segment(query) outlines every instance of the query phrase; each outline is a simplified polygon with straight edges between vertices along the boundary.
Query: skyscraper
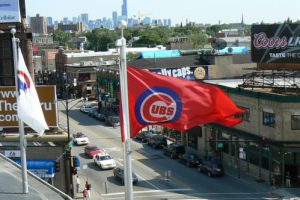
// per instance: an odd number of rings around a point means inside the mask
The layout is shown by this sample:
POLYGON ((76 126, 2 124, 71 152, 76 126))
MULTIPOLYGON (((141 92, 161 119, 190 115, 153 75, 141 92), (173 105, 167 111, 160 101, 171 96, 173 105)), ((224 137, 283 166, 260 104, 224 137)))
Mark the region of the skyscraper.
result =
POLYGON ((47 22, 49 26, 53 25, 53 21, 52 17, 47 17, 47 22))
POLYGON ((88 13, 83 13, 79 16, 81 16, 81 21, 85 23, 85 25, 88 25, 89 21, 88 13))
POLYGON ((123 18, 127 20, 128 19, 127 6, 127 0, 123 0, 122 9, 122 10, 121 14, 123 18))
POLYGON ((112 14, 113 28, 114 26, 114 28, 118 26, 118 20, 117 22, 118 18, 118 15, 116 11, 115 10, 112 14))

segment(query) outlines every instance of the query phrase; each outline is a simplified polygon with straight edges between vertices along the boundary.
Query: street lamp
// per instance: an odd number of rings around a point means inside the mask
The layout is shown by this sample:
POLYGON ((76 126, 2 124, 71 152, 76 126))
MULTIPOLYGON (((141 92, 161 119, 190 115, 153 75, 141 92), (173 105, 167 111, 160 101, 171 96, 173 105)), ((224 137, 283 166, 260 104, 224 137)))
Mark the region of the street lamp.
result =
MULTIPOLYGON (((70 133, 69 116, 69 111, 80 102, 82 101, 80 100, 74 104, 70 107, 69 108, 69 103, 70 103, 76 100, 76 99, 69 101, 69 91, 71 84, 69 83, 68 74, 69 73, 65 72, 63 74, 63 96, 62 96, 63 98, 61 102, 64 107, 66 111, 67 122, 67 126, 68 142, 67 149, 70 151, 73 144, 70 137, 70 133)), ((68 171, 72 173, 68 174, 67 175, 67 184, 71 187, 68 187, 68 191, 70 195, 71 194, 73 193, 71 189, 73 187, 73 183, 72 170, 68 171)), ((71 159, 72 158, 67 158, 68 160, 69 169, 71 169, 72 164, 71 159)))

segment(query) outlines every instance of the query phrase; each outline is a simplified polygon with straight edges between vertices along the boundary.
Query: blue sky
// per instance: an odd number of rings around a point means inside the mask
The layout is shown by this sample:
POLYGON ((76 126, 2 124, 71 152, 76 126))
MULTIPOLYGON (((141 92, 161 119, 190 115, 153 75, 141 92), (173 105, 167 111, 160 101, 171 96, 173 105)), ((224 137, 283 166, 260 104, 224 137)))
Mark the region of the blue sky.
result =
MULTIPOLYGON (((287 19, 288 17, 294 21, 300 18, 299 10, 300 6, 300 0, 229 0, 145 0, 127 0, 129 18, 140 13, 146 13, 153 19, 159 19, 168 18, 172 19, 173 25, 182 21, 184 25, 187 20, 200 23, 206 23, 215 24, 221 21, 221 23, 236 23, 241 21, 242 14, 244 17, 244 22, 247 24, 264 21, 266 23, 281 22, 287 19)), ((26 5, 27 15, 34 16, 38 13, 42 16, 52 16, 56 20, 60 20, 64 17, 69 17, 70 19, 83 13, 88 13, 90 19, 98 19, 103 17, 107 17, 111 18, 113 10, 121 14, 121 10, 122 0, 37 0, 26 0, 26 5)))

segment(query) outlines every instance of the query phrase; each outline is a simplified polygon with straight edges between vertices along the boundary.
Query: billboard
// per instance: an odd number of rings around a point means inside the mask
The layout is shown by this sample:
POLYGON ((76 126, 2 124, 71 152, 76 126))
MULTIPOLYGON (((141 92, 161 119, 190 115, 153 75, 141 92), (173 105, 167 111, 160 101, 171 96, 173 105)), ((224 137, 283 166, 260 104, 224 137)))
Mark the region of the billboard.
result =
POLYGON ((19 0, 0 0, 0 23, 6 23, 17 22, 21 22, 20 17, 20 11, 19 0))
MULTIPOLYGON (((18 127, 17 105, 16 98, 16 91, 14 86, 0 86, 0 127, 18 127)), ((46 85, 48 86, 36 86, 36 88, 41 104, 45 118, 46 121, 49 127, 56 127, 58 126, 57 113, 57 103, 55 86, 51 85, 46 85)))
POLYGON ((251 56, 253 62, 262 63, 300 63, 300 24, 294 24, 282 23, 284 24, 260 25, 253 25, 251 29, 251 56))
POLYGON ((167 68, 151 69, 148 70, 150 71, 159 74, 167 76, 169 76, 186 79, 191 80, 197 80, 208 79, 208 68, 207 66, 203 66, 193 67, 186 66, 186 67, 167 68))

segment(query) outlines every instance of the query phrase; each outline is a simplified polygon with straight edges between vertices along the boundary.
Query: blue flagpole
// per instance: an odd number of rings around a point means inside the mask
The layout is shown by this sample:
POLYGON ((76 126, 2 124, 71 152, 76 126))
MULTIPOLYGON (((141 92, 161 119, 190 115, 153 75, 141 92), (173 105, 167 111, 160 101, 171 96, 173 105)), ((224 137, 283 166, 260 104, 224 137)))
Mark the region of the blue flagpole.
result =
POLYGON ((125 195, 125 199, 128 200, 132 200, 133 198, 132 174, 131 152, 132 154, 131 146, 130 129, 129 112, 128 93, 127 72, 126 49, 126 40, 123 36, 123 29, 127 26, 126 22, 122 20, 121 23, 121 39, 117 40, 116 45, 118 47, 120 47, 120 54, 121 60, 119 68, 120 74, 120 84, 121 90, 122 108, 123 122, 124 140, 124 173, 125 195))
MULTIPOLYGON (((25 194, 29 193, 28 186, 27 168, 26 151, 26 140, 24 132, 24 126, 23 121, 22 121, 19 119, 18 118, 19 130, 20 151, 21 157, 22 175, 22 179, 23 193, 25 194)), ((11 32, 13 36, 12 38, 13 56, 14 63, 15 79, 16 97, 16 101, 18 101, 19 96, 18 79, 18 75, 17 71, 18 69, 18 62, 19 64, 18 57, 18 51, 17 42, 20 40, 16 38, 15 37, 16 30, 15 29, 11 29, 11 32)))

